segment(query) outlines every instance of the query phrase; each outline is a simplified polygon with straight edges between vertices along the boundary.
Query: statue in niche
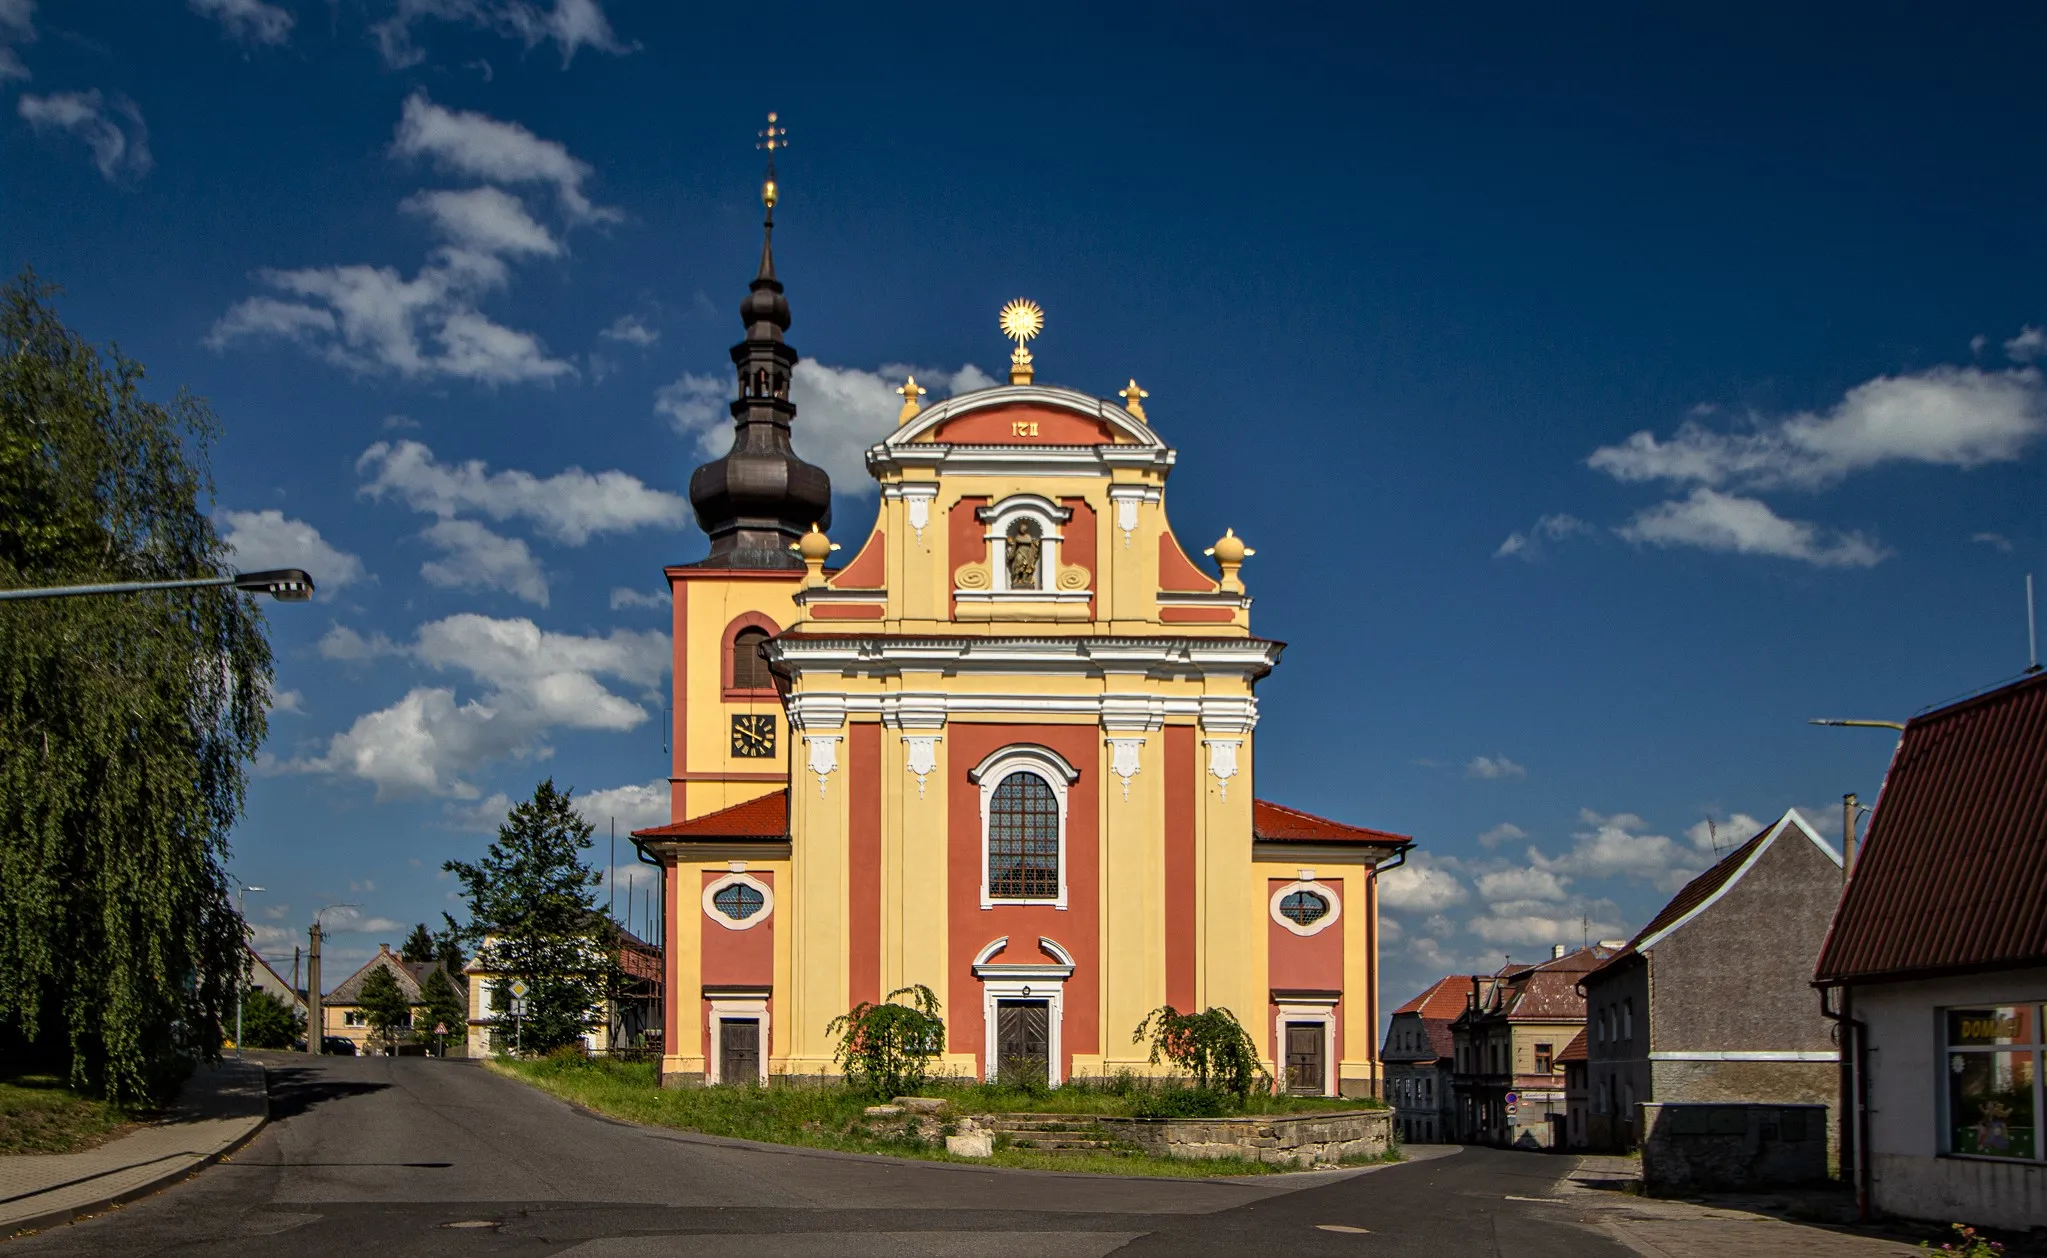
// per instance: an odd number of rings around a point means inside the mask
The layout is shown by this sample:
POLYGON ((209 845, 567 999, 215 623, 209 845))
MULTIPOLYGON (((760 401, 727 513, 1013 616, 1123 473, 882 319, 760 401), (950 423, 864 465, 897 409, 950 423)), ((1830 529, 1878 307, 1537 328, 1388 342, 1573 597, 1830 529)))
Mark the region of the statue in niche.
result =
POLYGON ((1009 588, 1013 590, 1028 590, 1040 588, 1039 574, 1041 554, 1040 528, 1034 519, 1023 518, 1010 525, 1006 539, 1006 558, 1009 588))

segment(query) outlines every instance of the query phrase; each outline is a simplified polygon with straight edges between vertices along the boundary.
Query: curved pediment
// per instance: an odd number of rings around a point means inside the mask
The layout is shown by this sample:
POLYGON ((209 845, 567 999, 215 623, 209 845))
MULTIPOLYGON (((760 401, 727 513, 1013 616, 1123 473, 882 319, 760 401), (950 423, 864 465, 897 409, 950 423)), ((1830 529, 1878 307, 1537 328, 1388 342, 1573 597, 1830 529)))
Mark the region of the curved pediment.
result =
POLYGON ((927 408, 880 443, 894 449, 921 443, 1036 446, 1115 445, 1162 451, 1166 447, 1149 426, 1120 406, 1072 389, 1039 385, 1004 385, 958 395, 927 408))

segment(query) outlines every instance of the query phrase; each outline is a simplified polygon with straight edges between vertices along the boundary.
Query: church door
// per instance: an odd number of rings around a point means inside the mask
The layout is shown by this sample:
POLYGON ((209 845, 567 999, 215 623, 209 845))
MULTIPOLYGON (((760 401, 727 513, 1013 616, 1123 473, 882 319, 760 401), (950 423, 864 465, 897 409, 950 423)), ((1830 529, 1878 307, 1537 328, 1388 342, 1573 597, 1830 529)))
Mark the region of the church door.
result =
POLYGON ((760 1022, 753 1019, 742 1020, 726 1018, 719 1021, 720 1065, 719 1082, 725 1084, 758 1084, 760 1077, 760 1022))
POLYGON ((997 1005, 997 1075, 1016 1078, 1030 1077, 1042 1082, 1049 1078, 1049 1003, 1042 1000, 1000 1000, 997 1005))
POLYGON ((1286 1024, 1286 1089, 1289 1093, 1304 1095, 1323 1095, 1326 1086, 1325 1053, 1325 1025, 1319 1022, 1286 1024))

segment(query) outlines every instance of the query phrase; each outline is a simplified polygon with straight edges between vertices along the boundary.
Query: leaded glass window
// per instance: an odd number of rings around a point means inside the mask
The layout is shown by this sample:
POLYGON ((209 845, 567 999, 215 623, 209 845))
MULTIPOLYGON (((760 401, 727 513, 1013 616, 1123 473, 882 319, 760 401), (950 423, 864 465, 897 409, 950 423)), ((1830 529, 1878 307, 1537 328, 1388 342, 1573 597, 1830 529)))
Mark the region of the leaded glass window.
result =
POLYGON ((718 890, 712 897, 713 905, 719 912, 736 921, 743 921, 761 911, 765 904, 765 898, 760 890, 745 883, 732 883, 718 890))
POLYGON ((1304 890, 1297 890, 1283 897, 1280 904, 1280 913, 1299 926, 1306 927, 1326 916, 1330 910, 1330 901, 1317 893, 1304 890))
POLYGON ((1036 773, 1022 771, 1010 773, 996 788, 991 801, 988 822, 988 890, 991 899, 1056 899, 1059 894, 1060 815, 1057 797, 1049 784, 1036 773))

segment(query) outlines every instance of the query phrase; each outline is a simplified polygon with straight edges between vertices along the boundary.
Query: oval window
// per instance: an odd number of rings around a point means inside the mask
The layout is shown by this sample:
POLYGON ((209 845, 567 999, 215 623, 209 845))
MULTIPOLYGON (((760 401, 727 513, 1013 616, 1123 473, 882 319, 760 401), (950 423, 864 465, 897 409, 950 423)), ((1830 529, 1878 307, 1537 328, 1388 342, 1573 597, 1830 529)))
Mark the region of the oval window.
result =
POLYGON ((1328 915, 1330 908, 1329 900, 1316 893, 1303 890, 1290 893, 1281 900, 1279 912, 1297 925, 1306 927, 1328 915))
POLYGON ((744 883, 732 883, 718 890, 713 897, 713 905, 719 912, 736 921, 744 920, 760 912, 765 904, 765 898, 760 890, 744 883))

